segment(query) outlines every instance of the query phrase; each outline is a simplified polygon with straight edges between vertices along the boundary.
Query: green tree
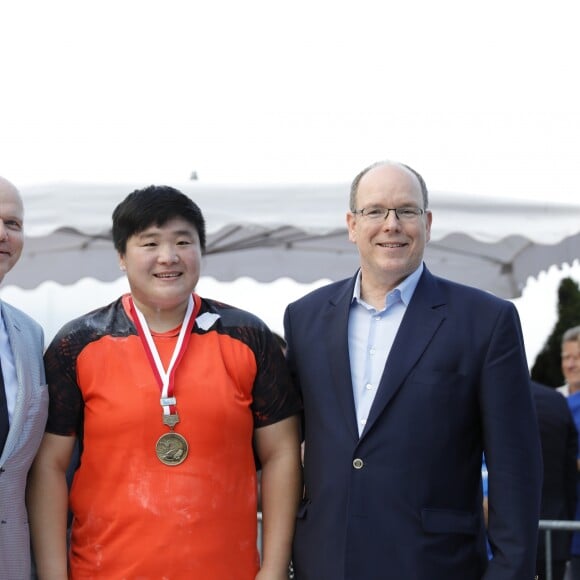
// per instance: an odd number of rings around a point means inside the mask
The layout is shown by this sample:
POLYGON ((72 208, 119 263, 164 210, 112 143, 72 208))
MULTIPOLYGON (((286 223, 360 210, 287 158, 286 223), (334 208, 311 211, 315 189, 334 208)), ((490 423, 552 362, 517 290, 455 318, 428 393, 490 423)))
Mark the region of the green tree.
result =
POLYGON ((531 371, 532 380, 554 387, 562 385, 564 380, 561 370, 561 341, 563 333, 570 328, 580 324, 580 289, 577 282, 570 278, 563 278, 558 289, 558 318, 554 328, 543 348, 537 357, 531 371))

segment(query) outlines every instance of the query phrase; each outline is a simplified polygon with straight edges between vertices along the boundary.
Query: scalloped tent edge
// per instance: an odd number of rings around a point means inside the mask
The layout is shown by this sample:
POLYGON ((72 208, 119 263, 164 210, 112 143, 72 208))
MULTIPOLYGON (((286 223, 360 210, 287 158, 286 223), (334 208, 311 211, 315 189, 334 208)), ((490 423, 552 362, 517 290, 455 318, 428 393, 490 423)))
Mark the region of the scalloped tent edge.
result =
MULTIPOLYGON (((345 222, 349 191, 349 184, 296 184, 224 185, 190 182, 169 183, 191 197, 202 209, 207 224, 208 240, 202 273, 221 281, 231 281, 246 276, 263 283, 287 276, 299 282, 312 282, 323 278, 335 280, 352 275, 358 266, 357 248, 348 241, 345 222)), ((433 273, 489 291, 506 298, 518 298, 528 278, 555 265, 573 262, 580 255, 580 205, 529 201, 506 197, 500 199, 475 197, 463 194, 434 191, 430 193, 430 208, 433 212, 432 238, 426 249, 425 261, 433 273)), ((118 262, 110 238, 110 223, 113 209, 129 192, 149 184, 54 183, 21 188, 25 209, 25 247, 19 263, 7 277, 4 283, 30 289, 49 279, 66 286, 88 276, 105 282, 119 278, 118 262)))

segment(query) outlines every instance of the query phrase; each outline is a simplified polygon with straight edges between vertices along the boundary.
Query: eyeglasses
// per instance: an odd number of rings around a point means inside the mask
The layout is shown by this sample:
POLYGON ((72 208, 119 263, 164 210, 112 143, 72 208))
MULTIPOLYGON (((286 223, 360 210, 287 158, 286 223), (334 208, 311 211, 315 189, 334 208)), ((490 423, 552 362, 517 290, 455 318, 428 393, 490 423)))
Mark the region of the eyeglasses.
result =
POLYGON ((385 220, 388 218, 390 212, 393 211, 397 219, 401 221, 412 221, 416 219, 424 213, 423 209, 415 207, 385 208, 378 207, 371 207, 353 211, 354 214, 359 214, 364 218, 374 221, 385 220))

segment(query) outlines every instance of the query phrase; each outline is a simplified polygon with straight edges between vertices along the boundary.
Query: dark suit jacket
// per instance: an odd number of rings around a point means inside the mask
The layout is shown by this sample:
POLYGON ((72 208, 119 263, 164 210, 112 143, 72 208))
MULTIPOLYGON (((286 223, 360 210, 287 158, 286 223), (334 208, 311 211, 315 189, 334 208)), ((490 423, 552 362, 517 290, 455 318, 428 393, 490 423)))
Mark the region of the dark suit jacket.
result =
MULTIPOLYGON (((576 427, 565 397, 553 389, 536 383, 532 383, 532 393, 536 408, 540 433, 544 470, 540 518, 548 520, 575 520, 576 494, 578 441, 576 427)), ((571 533, 559 531, 552 533, 552 556, 554 560, 567 560, 570 556, 571 533)), ((537 555, 540 560, 545 558, 545 534, 540 532, 537 555)))
POLYGON ((405 314, 390 353, 365 429, 359 439, 353 400, 347 334, 348 317, 355 279, 338 282, 317 290, 287 307, 284 323, 289 348, 288 360, 302 393, 305 407, 305 497, 299 512, 293 554, 297 580, 470 580, 481 579, 523 580, 534 576, 541 480, 541 451, 519 321, 514 305, 489 294, 435 277, 425 269, 405 314), (490 540, 496 549, 496 557, 488 566, 483 531, 481 480, 482 451, 488 459, 490 499, 490 540))

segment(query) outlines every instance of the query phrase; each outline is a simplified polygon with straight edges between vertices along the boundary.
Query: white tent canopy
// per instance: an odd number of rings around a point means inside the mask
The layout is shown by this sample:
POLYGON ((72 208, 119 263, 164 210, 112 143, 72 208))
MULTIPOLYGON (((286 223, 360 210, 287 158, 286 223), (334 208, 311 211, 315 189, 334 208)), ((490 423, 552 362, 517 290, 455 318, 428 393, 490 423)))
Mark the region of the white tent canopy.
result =
MULTIPOLYGON (((243 276, 266 282, 286 276, 300 282, 311 282, 324 278, 333 280, 352 275, 358 264, 356 249, 347 239, 345 216, 348 206, 349 184, 267 185, 215 185, 192 181, 184 184, 171 183, 198 203, 206 219, 208 238, 203 274, 222 281, 231 281, 243 276)), ((468 195, 434 191, 430 193, 430 208, 433 212, 432 238, 425 256, 428 267, 435 273, 482 288, 507 298, 518 297, 529 276, 534 276, 554 264, 571 263, 580 256, 580 205, 490 198, 472 198, 468 195)), ((22 258, 4 283, 32 289, 47 279, 68 285, 87 277, 109 282, 119 278, 118 262, 110 239, 111 215, 114 208, 128 193, 147 184, 140 183, 126 184, 56 183, 22 188, 25 207, 25 247, 22 258)))

